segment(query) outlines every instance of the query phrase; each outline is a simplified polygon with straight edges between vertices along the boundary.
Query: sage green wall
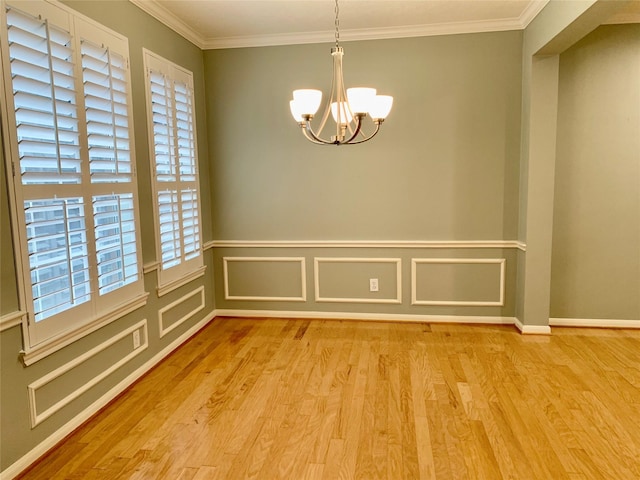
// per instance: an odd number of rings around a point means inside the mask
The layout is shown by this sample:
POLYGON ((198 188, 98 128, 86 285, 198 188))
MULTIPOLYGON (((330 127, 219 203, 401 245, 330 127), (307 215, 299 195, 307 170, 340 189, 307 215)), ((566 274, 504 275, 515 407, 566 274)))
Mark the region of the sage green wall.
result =
MULTIPOLYGON (((521 85, 522 32, 503 32, 344 43, 344 69, 346 86, 370 85, 394 97, 394 108, 375 140, 356 146, 316 146, 305 140, 288 110, 293 89, 318 87, 328 93, 331 80, 330 44, 321 44, 205 51, 207 110, 213 198, 213 231, 215 240, 320 240, 320 248, 214 248, 216 309, 404 315, 440 315, 513 317, 515 309, 515 249, 492 249, 322 248, 322 241, 333 240, 515 240, 517 234, 521 85), (507 258, 506 302, 503 306, 411 305, 411 258, 507 258), (306 301, 225 298, 223 256, 302 257, 306 260, 306 301), (347 298, 355 301, 315 301, 315 257, 364 258, 400 258, 403 275, 397 287, 395 268, 383 268, 375 262, 341 263, 339 280, 331 268, 320 266, 318 285, 321 297, 347 298), (368 278, 380 279, 380 293, 369 293, 368 278), (402 288, 400 303, 375 303, 381 299, 395 298, 396 287, 402 288)), ((294 297, 300 294, 300 275, 283 274, 271 263, 268 276, 256 262, 243 265, 244 278, 236 265, 230 273, 230 297, 249 285, 251 289, 241 296, 270 297, 275 283, 294 297)), ((442 293, 445 299, 473 300, 478 295, 467 285, 452 281, 442 293)), ((453 277, 463 267, 447 266, 453 277)), ((499 290, 499 279, 490 279, 492 288, 499 290)), ((423 284, 433 278, 420 277, 423 284)))
POLYGON ((573 2, 550 1, 524 31, 522 67, 522 125, 518 239, 526 245, 526 253, 520 253, 518 260, 517 302, 516 315, 523 324, 545 327, 549 325, 553 212, 554 198, 555 152, 558 88, 559 54, 568 48, 618 11, 628 6, 630 2, 621 1, 615 2, 600 0, 582 0, 573 2))
POLYGON ((315 146, 304 139, 288 110, 292 89, 317 87, 329 91, 331 76, 330 44, 213 50, 205 52, 209 146, 212 167, 213 231, 215 240, 515 240, 517 233, 518 172, 520 127, 522 32, 504 32, 345 43, 345 81, 349 87, 368 84, 394 96, 394 108, 375 140, 358 146, 315 146))
MULTIPOLYGON (((22 348, 21 326, 10 327, 0 333, 0 358, 2 371, 0 378, 0 470, 5 471, 37 446, 48 439, 139 368, 145 368, 152 359, 202 321, 206 321, 213 311, 213 268, 211 251, 205 251, 205 276, 158 298, 155 270, 145 275, 145 288, 150 294, 146 305, 27 367, 22 364, 19 353, 22 348), (27 386, 142 320, 147 322, 149 347, 35 428, 31 429, 27 386), (198 304, 199 295, 188 297, 198 287, 204 287, 204 304, 202 310, 160 338, 159 311, 173 302, 186 298, 187 307, 179 303, 163 315, 165 329, 198 304)), ((156 260, 152 206, 150 158, 148 145, 142 53, 144 47, 194 72, 198 145, 202 191, 203 235, 205 242, 211 238, 208 158, 205 111, 205 95, 202 51, 127 1, 65 1, 67 5, 128 37, 130 50, 136 151, 142 232, 142 252, 145 264, 156 260)), ((75 391, 78 378, 94 378, 133 350, 130 338, 117 342, 102 353, 76 367, 50 385, 38 391, 40 409, 75 391)), ((0 201, 2 289, 0 314, 12 313, 18 308, 11 248, 7 243, 11 226, 7 212, 7 190, 3 173, 0 201)))
POLYGON ((594 319, 640 319, 640 24, 602 26, 560 55, 560 70, 556 172, 551 288, 551 317, 594 319))

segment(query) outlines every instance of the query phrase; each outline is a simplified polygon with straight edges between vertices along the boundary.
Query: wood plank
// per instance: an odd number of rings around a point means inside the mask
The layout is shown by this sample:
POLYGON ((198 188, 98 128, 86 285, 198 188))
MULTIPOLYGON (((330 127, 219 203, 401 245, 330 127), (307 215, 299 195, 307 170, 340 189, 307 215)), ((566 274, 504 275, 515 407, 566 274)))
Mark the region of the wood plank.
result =
POLYGON ((640 472, 640 331, 589 329, 553 329, 553 335, 542 338, 523 337, 513 327, 280 319, 240 319, 229 317, 215 320, 20 476, 25 479, 130 479, 173 478, 181 480, 290 479, 491 479, 595 479, 638 480, 640 472))

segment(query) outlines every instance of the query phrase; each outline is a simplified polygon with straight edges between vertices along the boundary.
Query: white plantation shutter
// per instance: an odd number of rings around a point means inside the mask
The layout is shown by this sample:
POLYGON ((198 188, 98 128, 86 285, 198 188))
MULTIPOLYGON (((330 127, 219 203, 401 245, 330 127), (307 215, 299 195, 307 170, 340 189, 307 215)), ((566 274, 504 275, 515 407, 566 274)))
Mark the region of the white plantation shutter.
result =
POLYGON ((173 94, 174 98, 176 123, 175 128, 175 132, 179 162, 179 178, 181 182, 196 182, 196 159, 194 133, 194 121, 192 100, 193 94, 192 88, 186 83, 176 80, 173 83, 173 94))
POLYGON ((108 47, 81 38, 81 59, 88 146, 89 168, 92 184, 104 184, 102 190, 111 194, 92 197, 94 218, 99 294, 103 295, 138 280, 137 248, 136 243, 134 198, 131 186, 132 176, 131 151, 129 133, 129 122, 127 61, 122 55, 108 47))
POLYGON ((98 276, 99 293, 102 295, 115 290, 138 279, 138 269, 135 224, 134 203, 132 194, 98 196, 93 199, 98 276))
POLYGON ((70 33, 54 25, 10 7, 7 11, 9 50, 13 88, 21 176, 23 184, 38 184, 81 183, 81 167, 74 71, 73 53, 70 33))
POLYGON ((84 89, 91 178, 92 182, 130 182, 132 172, 130 151, 127 94, 127 71, 126 60, 120 55, 103 46, 98 46, 84 39, 81 42, 82 65, 84 89))
POLYGON ((149 125, 152 132, 152 150, 154 154, 156 204, 156 221, 158 228, 158 243, 161 266, 161 283, 169 282, 187 274, 202 266, 199 194, 193 101, 193 74, 145 50, 145 65, 147 73, 147 92, 149 112, 149 125))
POLYGON ((77 102, 74 74, 74 63, 71 32, 34 15, 10 7, 6 10, 10 66, 11 70, 20 179, 23 194, 24 218, 34 317, 36 322, 46 319, 90 300, 89 266, 84 205, 78 189, 74 188, 69 197, 55 195, 49 186, 65 184, 78 185, 82 183, 82 173, 77 102))
POLYGON ((160 72, 149 71, 149 76, 151 96, 151 109, 153 121, 154 155, 155 153, 155 180, 158 182, 174 182, 177 180, 176 171, 176 159, 174 129, 175 119, 173 111, 174 107, 171 95, 171 80, 160 72))
POLYGON ((60 198, 52 200, 43 200, 25 201, 25 213, 27 229, 27 242, 30 266, 35 319, 39 321, 90 300, 89 268, 86 229, 84 218, 84 208, 81 198, 60 198))
POLYGON ((197 189, 181 190, 182 229, 184 256, 185 260, 189 260, 196 257, 200 254, 200 234, 199 215, 197 189))
POLYGON ((11 76, 5 76, 8 109, 10 114, 9 125, 15 125, 15 136, 9 139, 18 204, 24 206, 24 214, 18 221, 22 247, 28 256, 28 265, 23 266, 26 281, 31 281, 28 296, 34 321, 29 323, 29 346, 34 345, 60 333, 86 323, 143 292, 140 263, 139 237, 136 233, 137 198, 132 157, 128 60, 128 48, 126 40, 58 5, 46 2, 6 2, 2 17, 3 70, 9 71, 11 76))
POLYGON ((158 196, 159 222, 160 230, 161 260, 164 270, 179 264, 182 251, 181 247, 180 228, 180 214, 178 196, 178 191, 159 191, 158 196))

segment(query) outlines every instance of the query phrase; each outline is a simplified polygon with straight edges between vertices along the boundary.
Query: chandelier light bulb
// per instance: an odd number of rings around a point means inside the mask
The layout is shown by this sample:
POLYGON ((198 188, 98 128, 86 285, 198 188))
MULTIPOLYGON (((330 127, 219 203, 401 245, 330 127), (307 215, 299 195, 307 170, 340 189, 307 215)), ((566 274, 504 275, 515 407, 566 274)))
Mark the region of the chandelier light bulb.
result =
POLYGON ((389 114, 393 104, 393 97, 386 95, 376 95, 373 100, 372 108, 369 111, 369 113, 374 120, 384 120, 389 114))
POLYGON ((300 112, 303 115, 314 115, 320 106, 322 99, 322 91, 314 89, 300 89, 293 92, 293 100, 296 105, 296 111, 300 112))
POLYGON ((352 112, 354 113, 368 113, 373 106, 375 95, 376 97, 376 89, 374 88, 357 87, 347 89, 347 99, 352 112))
POLYGON ((298 105, 295 101, 296 100, 292 100, 289 102, 290 106, 290 110, 293 117, 298 123, 300 123, 304 121, 303 119, 302 112, 299 110, 298 105))
POLYGON ((348 124, 352 121, 353 117, 349 109, 347 102, 340 102, 340 107, 338 110, 338 102, 333 102, 331 105, 331 111, 334 121, 340 125, 344 125, 348 124))

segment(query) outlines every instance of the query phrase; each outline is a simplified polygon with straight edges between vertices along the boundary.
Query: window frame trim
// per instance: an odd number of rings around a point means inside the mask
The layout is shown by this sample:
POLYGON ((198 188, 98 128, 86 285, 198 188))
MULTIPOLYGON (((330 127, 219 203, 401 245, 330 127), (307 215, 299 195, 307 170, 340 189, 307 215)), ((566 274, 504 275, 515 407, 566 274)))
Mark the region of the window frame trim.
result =
MULTIPOLYGON (((22 358, 25 365, 30 365, 106 325, 146 305, 149 293, 145 291, 142 252, 142 239, 139 232, 136 239, 137 251, 138 278, 135 282, 122 286, 132 294, 123 302, 113 304, 105 302, 105 298, 117 299, 119 289, 101 296, 97 290, 91 292, 91 301, 69 308, 66 312, 77 312, 79 308, 89 308, 90 319, 80 322, 70 322, 67 315, 58 318, 65 323, 73 324, 44 338, 36 327, 33 298, 29 292, 32 287, 27 247, 23 189, 18 186, 20 179, 20 170, 15 113, 11 109, 13 105, 11 68, 3 68, 10 63, 9 46, 4 40, 8 37, 7 10, 13 2, 2 0, 0 15, 0 34, 3 40, 0 46, 0 63, 3 73, 0 77, 0 125, 2 136, 0 147, 3 151, 5 167, 12 241, 13 246, 19 311, 23 312, 21 324, 23 341, 22 358)), ((82 23, 85 27, 96 28, 95 37, 108 37, 126 52, 128 90, 127 94, 132 173, 130 193, 134 196, 135 222, 139 231, 140 224, 139 191, 135 150, 135 134, 129 40, 126 36, 55 0, 40 0, 42 5, 27 6, 26 11, 56 9, 55 15, 61 17, 66 14, 74 50, 74 79, 78 109, 85 107, 84 92, 79 46, 81 41, 82 23)), ((85 219, 89 219, 87 230, 95 236, 93 202, 84 203, 85 219)), ((81 149, 87 151, 86 127, 79 127, 81 149)), ((90 264, 97 265, 97 259, 90 257, 96 252, 89 249, 90 264)), ((97 184, 98 189, 89 194, 89 198, 98 195, 102 185, 97 184)), ((26 10, 16 1, 15 9, 26 10)), ((83 113, 78 115, 79 122, 85 120, 83 113)), ((88 187, 83 183, 79 187, 84 189, 88 187)), ((86 164, 87 173, 89 168, 87 156, 86 164)))
POLYGON ((148 145, 149 151, 152 196, 153 196, 155 255, 154 269, 156 270, 157 286, 156 290, 158 297, 163 296, 192 281, 203 276, 206 269, 204 262, 202 211, 201 201, 202 193, 199 174, 200 173, 195 108, 195 89, 193 72, 175 63, 146 48, 142 49, 145 89, 145 102, 148 145), (189 79, 188 85, 191 90, 193 114, 193 132, 196 178, 194 184, 197 190, 197 204, 199 219, 199 254, 190 260, 182 261, 177 265, 164 270, 162 263, 162 249, 160 231, 160 220, 158 198, 160 182, 157 181, 156 168, 152 98, 149 72, 151 68, 149 62, 159 62, 166 68, 177 71, 189 79), (167 274, 162 272, 172 272, 167 274))

